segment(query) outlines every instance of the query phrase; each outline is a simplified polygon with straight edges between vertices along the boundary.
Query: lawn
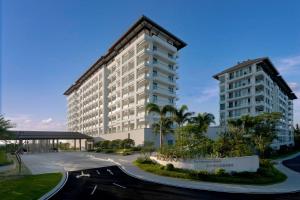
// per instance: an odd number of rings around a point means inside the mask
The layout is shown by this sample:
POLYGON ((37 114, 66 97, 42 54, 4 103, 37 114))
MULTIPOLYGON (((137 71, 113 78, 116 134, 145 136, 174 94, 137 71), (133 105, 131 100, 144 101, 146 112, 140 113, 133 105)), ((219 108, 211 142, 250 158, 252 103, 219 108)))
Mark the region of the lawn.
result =
POLYGON ((6 155, 5 151, 0 150, 0 166, 2 166, 12 164, 12 161, 8 159, 7 155, 6 155))
POLYGON ((150 172, 158 175, 178 178, 194 180, 211 182, 228 183, 256 185, 265 185, 277 183, 284 181, 287 177, 271 165, 262 166, 257 172, 243 172, 231 174, 226 173, 214 174, 210 174, 204 171, 200 171, 180 169, 175 168, 170 170, 168 170, 163 166, 156 163, 135 161, 134 164, 144 171, 150 172))
POLYGON ((58 184, 62 177, 62 173, 48 173, 50 174, 32 175, 16 176, 12 178, 8 179, 0 179, 0 199, 3 200, 32 200, 40 198, 43 195, 49 191, 53 188, 58 184))

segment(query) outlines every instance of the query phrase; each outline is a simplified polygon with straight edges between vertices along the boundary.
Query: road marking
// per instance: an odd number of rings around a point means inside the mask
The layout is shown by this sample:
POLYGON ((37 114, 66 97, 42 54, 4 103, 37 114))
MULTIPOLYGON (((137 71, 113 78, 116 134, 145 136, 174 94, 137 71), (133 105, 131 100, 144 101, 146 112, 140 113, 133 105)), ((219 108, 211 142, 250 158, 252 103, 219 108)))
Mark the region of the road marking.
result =
POLYGON ((106 170, 112 175, 114 175, 112 171, 109 169, 106 170))
POLYGON ((78 179, 82 177, 90 177, 90 174, 84 174, 83 170, 82 172, 81 170, 81 174, 76 176, 77 180, 78 179))
POLYGON ((97 189, 97 185, 95 185, 93 189, 93 190, 90 195, 93 195, 96 189, 97 189))
POLYGON ((96 171, 99 176, 100 174, 100 173, 97 169, 96 171))
POLYGON ((126 189, 126 187, 124 186, 122 186, 116 183, 113 183, 113 185, 120 187, 124 189, 126 189))

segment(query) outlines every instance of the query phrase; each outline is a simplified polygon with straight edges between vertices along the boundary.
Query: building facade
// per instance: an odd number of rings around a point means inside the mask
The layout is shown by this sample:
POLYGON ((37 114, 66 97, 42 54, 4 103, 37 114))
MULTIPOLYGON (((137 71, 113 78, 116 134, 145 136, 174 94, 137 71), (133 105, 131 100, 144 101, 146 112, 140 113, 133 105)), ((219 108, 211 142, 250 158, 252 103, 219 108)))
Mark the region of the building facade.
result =
POLYGON ((274 148, 278 148, 282 145, 293 145, 294 141, 293 134, 293 100, 298 99, 288 85, 280 75, 270 60, 266 57, 244 61, 222 72, 212 76, 219 81, 220 108, 220 124, 221 130, 226 129, 228 119, 235 119, 245 115, 255 116, 265 112, 278 112, 282 113, 283 118, 281 119, 276 128, 278 133, 278 139, 272 144, 274 148))
POLYGON ((151 131, 151 124, 158 119, 156 115, 145 113, 145 108, 148 103, 155 103, 161 106, 166 105, 171 105, 175 106, 177 98, 176 93, 177 87, 176 80, 179 78, 177 73, 178 65, 177 60, 179 56, 178 51, 187 45, 184 42, 145 16, 142 16, 108 51, 108 53, 96 61, 72 86, 68 88, 64 94, 67 98, 68 130, 81 132, 96 138, 108 140, 129 138, 134 139, 137 145, 149 140, 157 143, 158 137, 151 131))

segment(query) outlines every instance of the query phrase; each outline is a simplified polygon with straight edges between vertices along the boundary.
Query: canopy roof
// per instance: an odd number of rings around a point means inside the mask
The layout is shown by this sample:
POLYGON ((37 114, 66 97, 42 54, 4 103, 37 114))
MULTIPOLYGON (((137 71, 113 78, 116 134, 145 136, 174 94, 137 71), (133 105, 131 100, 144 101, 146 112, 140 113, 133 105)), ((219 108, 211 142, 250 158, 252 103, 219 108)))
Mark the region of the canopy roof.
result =
POLYGON ((54 131, 10 131, 16 136, 12 139, 15 140, 24 140, 43 139, 91 139, 93 138, 89 136, 78 132, 72 132, 54 131))

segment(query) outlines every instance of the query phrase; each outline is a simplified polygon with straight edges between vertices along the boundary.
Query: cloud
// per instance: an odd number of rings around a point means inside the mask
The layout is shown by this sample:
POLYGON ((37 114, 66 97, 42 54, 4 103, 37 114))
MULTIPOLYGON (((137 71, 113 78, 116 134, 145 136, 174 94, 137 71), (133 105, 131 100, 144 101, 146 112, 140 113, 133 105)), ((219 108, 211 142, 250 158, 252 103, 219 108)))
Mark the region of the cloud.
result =
POLYGON ((278 67, 279 72, 283 74, 287 74, 298 73, 300 72, 300 55, 296 55, 298 56, 292 56, 278 59, 276 62, 278 67))
POLYGON ((51 118, 46 119, 42 120, 42 123, 45 124, 49 124, 54 120, 51 118))
POLYGON ((12 121, 11 122, 16 126, 11 130, 22 130, 49 131, 62 131, 66 130, 66 124, 64 121, 54 120, 54 119, 50 117, 46 119, 41 120, 37 119, 36 120, 33 116, 24 114, 17 114, 19 115, 9 116, 6 118, 12 121))

